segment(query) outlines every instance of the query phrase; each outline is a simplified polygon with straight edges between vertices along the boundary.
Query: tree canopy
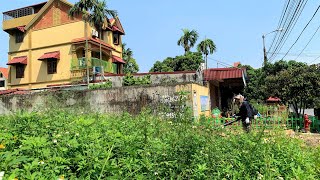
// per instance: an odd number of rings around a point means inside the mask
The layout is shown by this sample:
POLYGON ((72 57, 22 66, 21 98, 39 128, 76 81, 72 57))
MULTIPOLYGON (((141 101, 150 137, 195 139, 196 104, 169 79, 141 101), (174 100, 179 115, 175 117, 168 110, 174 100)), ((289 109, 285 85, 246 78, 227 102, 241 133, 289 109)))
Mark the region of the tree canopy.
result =
POLYGON ((177 56, 173 58, 171 57, 169 57, 162 61, 156 61, 152 68, 151 67, 150 72, 167 72, 180 71, 184 71, 197 70, 199 67, 202 62, 203 64, 202 54, 199 52, 189 52, 185 55, 177 56))
POLYGON ((126 48, 126 44, 124 42, 122 45, 123 52, 122 50, 122 57, 123 59, 126 63, 123 70, 124 74, 128 74, 137 73, 139 71, 139 67, 137 63, 136 64, 136 60, 133 57, 133 52, 130 48, 126 48))
POLYGON ((260 101, 265 101, 268 97, 273 96, 279 97, 284 103, 291 105, 294 109, 297 116, 301 114, 303 109, 310 107, 318 107, 320 99, 320 70, 317 66, 313 65, 310 66, 306 64, 301 62, 291 61, 285 61, 281 60, 273 64, 267 63, 263 68, 255 69, 251 68, 247 69, 247 73, 249 80, 245 89, 245 95, 250 99, 254 99, 260 101))
POLYGON ((191 31, 188 29, 182 29, 183 33, 183 34, 180 38, 177 43, 178 45, 183 47, 185 51, 185 55, 188 53, 186 52, 190 52, 190 49, 194 46, 197 41, 199 36, 196 30, 191 30, 191 31))

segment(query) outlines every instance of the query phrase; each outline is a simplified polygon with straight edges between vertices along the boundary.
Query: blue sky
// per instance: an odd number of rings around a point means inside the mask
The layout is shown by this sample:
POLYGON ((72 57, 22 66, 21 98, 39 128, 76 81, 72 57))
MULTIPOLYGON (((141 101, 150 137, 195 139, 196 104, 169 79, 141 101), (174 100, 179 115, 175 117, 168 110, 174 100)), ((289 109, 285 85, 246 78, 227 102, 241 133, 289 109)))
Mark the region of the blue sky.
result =
MULTIPOLYGON (((218 51, 209 57, 230 64, 239 60, 242 64, 248 64, 254 67, 261 67, 263 61, 262 42, 262 34, 276 29, 285 1, 286 0, 246 0, 242 1, 230 0, 219 1, 215 0, 203 0, 199 1, 183 0, 163 0, 159 1, 141 0, 134 1, 130 0, 107 0, 108 8, 117 10, 121 21, 126 33, 124 41, 133 51, 136 60, 140 67, 140 72, 144 72, 149 71, 155 61, 183 54, 184 51, 182 47, 177 46, 177 41, 182 34, 181 28, 196 29, 200 36, 198 42, 206 37, 212 39, 215 43, 218 51)), ((309 1, 290 37, 281 52, 286 52, 293 43, 319 4, 319 2, 309 1)), ((313 61, 316 57, 320 55, 320 32, 319 32, 298 60, 309 63, 313 61)), ((290 52, 290 54, 299 54, 313 33, 320 23, 320 12, 298 42, 290 52)), ((3 3, 0 7, 1 12, 41 2, 43 0, 10 0, 10 3, 3 3)), ((2 43, 0 47, 0 66, 5 66, 7 60, 8 42, 8 35, 3 31, 0 32, 0 40, 2 43)), ((266 37, 266 46, 269 47, 273 35, 271 34, 266 37)), ((217 62, 213 60, 208 60, 209 67, 217 67, 217 62)), ((287 59, 295 59, 295 55, 285 57, 287 59)), ((78 0, 68 0, 73 4, 78 0)), ((279 54, 278 59, 283 58, 279 54)), ((316 62, 320 63, 319 58, 316 62)))

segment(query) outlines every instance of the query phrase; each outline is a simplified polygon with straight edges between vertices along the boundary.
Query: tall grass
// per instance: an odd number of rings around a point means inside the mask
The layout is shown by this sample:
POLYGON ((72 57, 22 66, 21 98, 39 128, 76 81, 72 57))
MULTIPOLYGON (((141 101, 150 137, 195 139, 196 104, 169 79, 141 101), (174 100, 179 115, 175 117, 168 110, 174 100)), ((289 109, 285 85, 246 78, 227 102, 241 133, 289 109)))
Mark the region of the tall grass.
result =
POLYGON ((320 149, 305 146, 300 140, 288 138, 280 132, 265 133, 261 130, 247 134, 240 131, 233 131, 207 125, 193 123, 189 120, 189 116, 180 116, 174 120, 167 119, 153 115, 147 110, 137 116, 133 116, 126 113, 116 116, 111 116, 92 113, 80 113, 60 110, 56 111, 25 113, 18 113, 14 115, 0 117, 0 170, 5 172, 4 179, 116 179, 320 179, 320 149))

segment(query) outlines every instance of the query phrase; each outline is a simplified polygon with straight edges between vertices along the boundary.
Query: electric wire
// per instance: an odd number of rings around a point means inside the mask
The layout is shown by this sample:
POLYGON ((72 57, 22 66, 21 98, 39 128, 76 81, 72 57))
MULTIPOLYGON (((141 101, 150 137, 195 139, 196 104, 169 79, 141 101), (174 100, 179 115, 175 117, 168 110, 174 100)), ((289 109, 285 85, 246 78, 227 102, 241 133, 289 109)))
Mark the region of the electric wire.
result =
POLYGON ((318 12, 318 11, 320 7, 320 5, 319 5, 312 17, 308 22, 305 27, 304 27, 302 31, 299 35, 297 39, 295 41, 291 46, 287 52, 283 57, 282 59, 284 59, 286 56, 290 51, 293 47, 298 41, 302 35, 303 33, 309 25, 310 23, 314 18, 318 12))
MULTIPOLYGON (((295 10, 291 19, 286 29, 286 31, 283 35, 279 43, 274 51, 274 52, 278 52, 281 51, 281 50, 288 39, 300 17, 305 6, 308 1, 308 0, 306 1, 302 0, 304 1, 299 1, 299 3, 295 10)), ((276 58, 276 54, 273 54, 270 58, 270 62, 271 62, 276 58)))

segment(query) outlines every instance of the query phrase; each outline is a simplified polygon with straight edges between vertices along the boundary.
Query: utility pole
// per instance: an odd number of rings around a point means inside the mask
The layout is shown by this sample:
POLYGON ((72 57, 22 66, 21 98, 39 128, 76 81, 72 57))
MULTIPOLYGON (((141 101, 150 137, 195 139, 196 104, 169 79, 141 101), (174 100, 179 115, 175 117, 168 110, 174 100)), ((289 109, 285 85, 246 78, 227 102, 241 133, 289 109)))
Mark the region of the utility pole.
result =
POLYGON ((263 63, 264 67, 266 65, 268 60, 267 61, 267 57, 265 45, 265 35, 262 35, 263 41, 263 46, 264 60, 264 65, 263 63))
POLYGON ((266 65, 268 61, 267 56, 265 45, 265 37, 269 34, 276 32, 280 32, 284 30, 282 29, 277 29, 275 30, 270 32, 262 35, 263 42, 263 46, 264 60, 263 66, 265 66, 266 65))

